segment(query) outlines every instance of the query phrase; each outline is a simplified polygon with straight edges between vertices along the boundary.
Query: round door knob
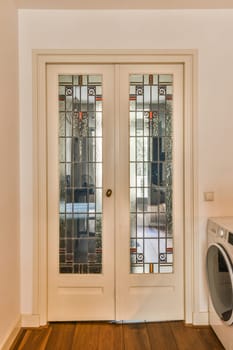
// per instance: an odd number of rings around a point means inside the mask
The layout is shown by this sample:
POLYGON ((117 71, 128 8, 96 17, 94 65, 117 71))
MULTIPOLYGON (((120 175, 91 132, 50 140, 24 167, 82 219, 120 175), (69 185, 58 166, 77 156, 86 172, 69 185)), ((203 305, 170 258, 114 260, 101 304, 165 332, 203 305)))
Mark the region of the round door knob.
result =
POLYGON ((106 192, 106 196, 109 197, 112 195, 112 190, 110 189, 109 188, 106 192))

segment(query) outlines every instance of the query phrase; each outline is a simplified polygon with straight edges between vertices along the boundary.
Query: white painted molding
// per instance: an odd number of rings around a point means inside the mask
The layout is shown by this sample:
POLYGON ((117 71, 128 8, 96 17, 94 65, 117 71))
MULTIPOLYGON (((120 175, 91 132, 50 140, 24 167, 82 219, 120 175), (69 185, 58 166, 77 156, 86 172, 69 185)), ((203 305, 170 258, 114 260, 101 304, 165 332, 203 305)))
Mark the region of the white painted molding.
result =
POLYGON ((21 319, 21 326, 24 327, 39 327, 40 325, 40 319, 39 315, 27 314, 22 314, 21 319))
POLYGON ((202 326, 210 324, 209 323, 209 317, 208 312, 194 312, 193 315, 193 325, 198 325, 202 326))
POLYGON ((0 349, 3 350, 9 350, 14 341, 18 334, 20 330, 21 326, 21 317, 19 317, 13 326, 11 330, 9 330, 8 334, 5 338, 5 339, 1 345, 0 343, 0 349))
POLYGON ((47 323, 47 186, 46 131, 46 68, 48 64, 65 63, 110 63, 114 64, 129 63, 149 63, 153 64, 180 63, 184 65, 184 83, 185 87, 184 98, 185 132, 184 145, 185 181, 184 185, 185 199, 185 216, 184 220, 185 246, 185 317, 185 323, 204 322, 205 316, 193 316, 193 312, 199 304, 199 283, 195 265, 198 259, 198 234, 195 219, 198 213, 197 202, 197 120, 197 50, 33 50, 33 132, 34 148, 33 152, 34 166, 34 223, 34 267, 33 274, 34 278, 33 285, 33 312, 39 315, 40 326, 47 323))

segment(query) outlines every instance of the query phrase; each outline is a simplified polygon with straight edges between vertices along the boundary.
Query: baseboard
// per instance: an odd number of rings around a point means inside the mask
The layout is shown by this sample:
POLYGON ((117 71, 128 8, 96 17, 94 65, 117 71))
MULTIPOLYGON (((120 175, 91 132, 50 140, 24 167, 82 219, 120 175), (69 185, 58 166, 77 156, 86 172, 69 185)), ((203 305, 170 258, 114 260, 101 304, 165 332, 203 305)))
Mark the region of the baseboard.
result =
POLYGON ((209 323, 209 319, 208 312, 194 312, 193 315, 193 325, 208 325, 209 323))
POLYGON ((39 327, 40 325, 40 319, 39 315, 26 314, 22 314, 21 319, 21 326, 24 327, 39 327))
POLYGON ((9 350, 20 330, 21 326, 21 317, 19 317, 12 328, 9 332, 2 344, 0 344, 0 349, 3 350, 9 350))

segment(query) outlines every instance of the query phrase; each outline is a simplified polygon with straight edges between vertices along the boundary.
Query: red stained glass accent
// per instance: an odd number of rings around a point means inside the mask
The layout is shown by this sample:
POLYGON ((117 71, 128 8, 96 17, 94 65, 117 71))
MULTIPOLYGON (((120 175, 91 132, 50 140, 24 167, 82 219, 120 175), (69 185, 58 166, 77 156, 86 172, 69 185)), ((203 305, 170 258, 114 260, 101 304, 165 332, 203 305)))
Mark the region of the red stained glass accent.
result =
POLYGON ((82 85, 83 79, 83 78, 80 74, 78 81, 79 81, 79 85, 82 85))
POLYGON ((66 257, 66 262, 73 262, 73 254, 67 254, 66 257))
POLYGON ((96 101, 102 101, 102 96, 98 95, 96 97, 96 101))
POLYGON ((130 95, 130 100, 136 100, 136 95, 130 95))
POLYGON ((151 111, 150 110, 149 115, 150 120, 152 120, 153 116, 153 112, 151 111))
POLYGON ((136 95, 130 95, 130 99, 129 97, 130 101, 132 101, 136 100, 136 95))
POLYGON ((172 247, 168 248, 167 246, 166 251, 168 253, 172 253, 173 252, 173 248, 172 247))
POLYGON ((79 119, 82 120, 83 118, 83 112, 79 112, 79 119))
POLYGON ((170 94, 167 94, 166 96, 166 100, 172 100, 173 98, 174 97, 170 94))
POLYGON ((135 248, 130 248, 130 252, 132 253, 136 253, 137 251, 137 249, 135 248))
POLYGON ((149 76, 149 84, 152 85, 153 85, 153 75, 151 73, 149 76))
POLYGON ((102 248, 96 248, 96 253, 102 253, 102 248))

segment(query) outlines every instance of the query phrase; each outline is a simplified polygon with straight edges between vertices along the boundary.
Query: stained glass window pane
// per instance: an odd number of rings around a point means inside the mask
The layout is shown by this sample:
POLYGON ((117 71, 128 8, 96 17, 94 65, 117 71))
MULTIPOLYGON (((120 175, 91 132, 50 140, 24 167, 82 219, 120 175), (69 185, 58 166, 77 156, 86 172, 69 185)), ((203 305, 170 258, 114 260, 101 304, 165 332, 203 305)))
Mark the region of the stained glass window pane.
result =
POLYGON ((60 204, 60 235, 59 258, 59 267, 60 273, 77 273, 81 274, 102 273, 102 75, 59 75, 59 138, 60 204))
POLYGON ((129 95, 130 155, 130 220, 131 234, 130 259, 131 273, 173 273, 172 201, 172 149, 173 145, 172 128, 173 74, 130 74, 130 81, 129 95))

